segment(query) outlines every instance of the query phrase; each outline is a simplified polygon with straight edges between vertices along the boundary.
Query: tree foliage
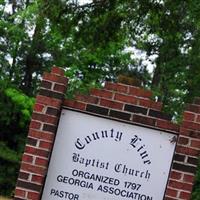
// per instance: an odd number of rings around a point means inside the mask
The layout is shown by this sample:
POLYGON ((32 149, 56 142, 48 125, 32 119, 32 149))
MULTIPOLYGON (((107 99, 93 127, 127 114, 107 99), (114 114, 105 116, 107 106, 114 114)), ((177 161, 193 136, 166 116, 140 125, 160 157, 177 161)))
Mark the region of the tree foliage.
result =
POLYGON ((89 3, 80 4, 78 0, 26 0, 22 1, 12 0, 0 0, 0 117, 0 148, 3 152, 0 156, 0 171, 7 170, 12 179, 6 180, 4 174, 0 175, 0 187, 4 185, 2 193, 9 193, 13 186, 19 159, 22 150, 28 123, 35 95, 39 86, 42 73, 49 70, 53 64, 64 68, 70 80, 67 94, 72 95, 78 90, 84 92, 93 87, 100 87, 105 80, 115 81, 120 77, 131 77, 141 86, 152 89, 156 98, 164 103, 164 110, 172 114, 176 122, 181 120, 181 113, 186 102, 190 102, 196 96, 200 96, 199 88, 200 80, 200 2, 196 0, 162 0, 94 0, 89 3), (155 67, 152 73, 148 71, 148 63, 155 67), (135 57, 136 50, 140 55, 140 59, 135 57))
POLYGON ((10 195, 13 188, 14 188, 17 176, 17 173, 21 157, 23 150, 28 124, 32 110, 32 106, 34 102, 34 99, 29 97, 25 95, 20 91, 7 85, 4 81, 0 81, 1 86, 0 91, 1 96, 0 101, 0 153, 0 186, 1 190, 0 193, 4 195, 10 195))

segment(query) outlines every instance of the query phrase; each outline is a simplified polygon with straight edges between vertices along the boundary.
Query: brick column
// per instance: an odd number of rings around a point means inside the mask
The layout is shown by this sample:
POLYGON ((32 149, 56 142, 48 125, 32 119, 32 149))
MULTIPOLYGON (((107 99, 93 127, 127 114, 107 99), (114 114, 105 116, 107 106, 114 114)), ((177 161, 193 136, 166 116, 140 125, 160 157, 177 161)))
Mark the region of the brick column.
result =
POLYGON ((198 163, 198 158, 200 154, 200 98, 196 98, 193 104, 188 105, 185 112, 184 111, 182 126, 181 124, 180 130, 179 139, 177 144, 176 151, 174 158, 172 170, 170 176, 170 178, 166 195, 166 200, 188 200, 191 198, 191 194, 194 182, 194 178, 198 163))
POLYGON ((51 73, 44 73, 40 91, 36 98, 36 102, 33 110, 32 119, 30 125, 26 144, 24 153, 22 159, 20 171, 18 177, 17 183, 15 191, 15 200, 39 200, 43 188, 44 182, 48 167, 49 160, 54 139, 57 128, 57 126, 67 84, 67 79, 64 75, 64 71, 61 69, 56 67, 52 67, 51 73))

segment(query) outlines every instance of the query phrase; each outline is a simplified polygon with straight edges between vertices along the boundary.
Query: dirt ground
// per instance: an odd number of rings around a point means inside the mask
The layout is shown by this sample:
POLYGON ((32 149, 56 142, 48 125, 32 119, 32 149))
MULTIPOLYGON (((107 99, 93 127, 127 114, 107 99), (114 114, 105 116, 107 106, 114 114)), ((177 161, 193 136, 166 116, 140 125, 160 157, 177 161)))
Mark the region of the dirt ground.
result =
POLYGON ((12 200, 9 198, 5 198, 7 197, 0 196, 0 200, 12 200))

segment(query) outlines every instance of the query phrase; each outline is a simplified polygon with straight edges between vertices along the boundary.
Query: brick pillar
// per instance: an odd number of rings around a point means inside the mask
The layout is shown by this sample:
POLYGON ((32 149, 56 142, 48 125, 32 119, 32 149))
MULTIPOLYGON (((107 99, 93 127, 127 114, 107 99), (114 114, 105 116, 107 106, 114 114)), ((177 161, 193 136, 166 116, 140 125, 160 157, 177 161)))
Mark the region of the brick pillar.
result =
POLYGON ((40 91, 36 98, 36 102, 33 111, 31 123, 30 123, 28 135, 24 153, 22 158, 20 171, 18 177, 17 183, 15 191, 15 200, 39 200, 43 188, 44 182, 48 167, 49 160, 58 122, 61 109, 67 84, 67 79, 64 75, 64 71, 61 69, 56 67, 52 67, 51 73, 44 73, 40 91))
POLYGON ((198 158, 200 154, 200 98, 196 98, 193 104, 188 105, 185 112, 184 112, 182 125, 180 127, 180 132, 173 163, 172 172, 171 170, 170 178, 166 195, 166 200, 172 200, 176 199, 181 200, 188 200, 191 198, 191 194, 194 182, 194 178, 198 163, 198 158))

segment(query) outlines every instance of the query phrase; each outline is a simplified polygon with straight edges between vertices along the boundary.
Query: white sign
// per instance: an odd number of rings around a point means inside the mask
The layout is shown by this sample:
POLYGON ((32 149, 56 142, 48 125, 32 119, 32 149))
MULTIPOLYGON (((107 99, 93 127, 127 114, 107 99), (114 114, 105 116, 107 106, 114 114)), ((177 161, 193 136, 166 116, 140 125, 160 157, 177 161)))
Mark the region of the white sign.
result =
POLYGON ((162 200, 164 195, 175 146, 174 140, 176 136, 170 133, 128 124, 69 110, 63 110, 62 112, 50 163, 43 194, 42 200, 60 200, 64 199, 77 200, 119 200, 123 199, 148 200, 162 200))

